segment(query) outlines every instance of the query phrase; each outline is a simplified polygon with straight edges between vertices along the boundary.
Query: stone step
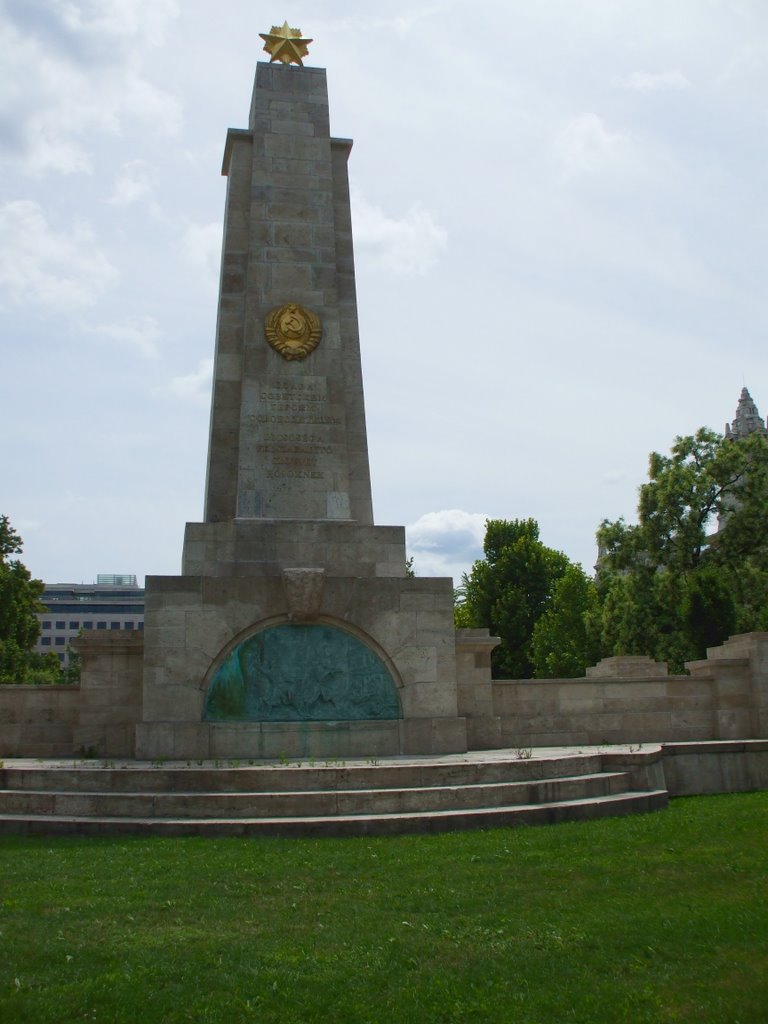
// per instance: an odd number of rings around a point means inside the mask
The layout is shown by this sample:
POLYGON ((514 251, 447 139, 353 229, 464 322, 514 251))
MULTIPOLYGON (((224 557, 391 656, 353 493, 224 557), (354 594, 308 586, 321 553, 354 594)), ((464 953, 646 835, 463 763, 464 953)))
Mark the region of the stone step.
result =
POLYGON ((629 773, 617 771, 533 780, 473 783, 458 785, 410 786, 402 788, 258 791, 250 792, 201 792, 178 790, 143 792, 32 790, 0 789, 0 812, 16 815, 73 817, 179 818, 231 818, 258 819, 418 813, 436 811, 471 809, 558 802, 617 794, 632 789, 629 773))
POLYGON ((53 815, 22 815, 0 814, 0 834, 182 836, 186 835, 304 837, 369 835, 378 836, 412 833, 432 833, 459 830, 541 824, 650 812, 667 807, 668 797, 666 790, 651 790, 537 804, 485 808, 440 810, 399 814, 314 816, 289 818, 252 818, 238 819, 206 818, 60 817, 53 815))
POLYGON ((145 762, 126 762, 112 767, 112 762, 59 762, 52 764, 18 766, 7 763, 0 771, 0 786, 4 789, 41 791, 150 793, 179 791, 212 793, 316 791, 421 787, 541 780, 571 775, 600 773, 604 757, 599 754, 574 754, 555 758, 520 757, 488 758, 478 755, 467 758, 410 760, 402 762, 386 760, 378 764, 323 764, 234 766, 225 762, 198 767, 191 763, 153 766, 145 762))
POLYGON ((488 751, 428 758, 401 758, 367 762, 292 765, 176 762, 163 765, 137 761, 92 763, 13 761, 0 767, 0 833, 188 835, 381 835, 527 824, 656 810, 666 806, 668 795, 664 785, 660 747, 643 750, 612 750, 488 751))

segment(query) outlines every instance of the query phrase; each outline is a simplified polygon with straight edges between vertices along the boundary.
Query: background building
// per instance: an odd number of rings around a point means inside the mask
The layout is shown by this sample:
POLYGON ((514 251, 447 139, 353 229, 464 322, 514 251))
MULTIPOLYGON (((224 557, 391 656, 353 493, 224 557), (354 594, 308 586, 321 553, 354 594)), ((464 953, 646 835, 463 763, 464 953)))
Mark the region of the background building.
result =
MULTIPOLYGON (((768 437, 768 425, 763 421, 758 409, 747 388, 743 387, 740 395, 734 420, 730 424, 726 422, 724 435, 727 440, 736 441, 744 439, 754 432, 768 437)), ((728 512, 725 512, 718 517, 718 532, 722 531, 727 524, 728 512)), ((726 504, 728 510, 732 511, 739 507, 737 499, 731 495, 726 504)))
POLYGON ((755 432, 768 436, 768 425, 764 423, 756 405, 747 388, 743 387, 741 392, 734 420, 731 424, 725 423, 725 437, 729 439, 737 439, 755 432))
POLYGON ((62 665, 67 665, 69 660, 69 643, 83 630, 144 629, 144 588, 138 586, 135 575, 98 574, 96 584, 47 584, 41 599, 47 610, 38 613, 41 629, 34 651, 45 654, 51 651, 57 654, 62 665))

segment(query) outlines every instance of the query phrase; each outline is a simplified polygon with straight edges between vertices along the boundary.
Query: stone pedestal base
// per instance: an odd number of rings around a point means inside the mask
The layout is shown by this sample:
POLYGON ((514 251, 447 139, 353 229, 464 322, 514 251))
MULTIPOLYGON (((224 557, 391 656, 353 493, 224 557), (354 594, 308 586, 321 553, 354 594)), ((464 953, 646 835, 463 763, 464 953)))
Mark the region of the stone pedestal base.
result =
MULTIPOLYGON (((453 753, 467 750, 467 723, 458 710, 457 677, 452 582, 448 579, 366 576, 333 576, 322 563, 319 568, 289 569, 282 575, 267 575, 151 577, 147 578, 142 721, 136 728, 136 756, 140 758, 228 758, 333 757, 453 753), (297 619, 349 636, 374 655, 392 681, 390 705, 376 709, 377 718, 345 713, 344 704, 331 704, 340 684, 318 684, 322 713, 298 721, 291 705, 279 704, 293 684, 283 682, 281 663, 256 662, 234 681, 239 686, 249 672, 255 680, 272 671, 275 685, 267 678, 269 714, 211 714, 206 699, 222 665, 251 638, 282 625, 296 624, 297 619), (341 708, 344 721, 334 720, 328 710, 341 708)), ((325 666, 317 671, 305 658, 305 672, 322 680, 325 666)), ((359 670, 352 666, 349 686, 356 688, 359 670)))
POLYGON ((168 722, 142 723, 136 729, 136 757, 141 760, 166 759, 180 760, 213 759, 329 759, 395 756, 401 754, 441 754, 463 752, 467 749, 466 724, 463 718, 427 718, 409 720, 283 723, 268 722, 246 723, 206 723, 188 724, 168 722))

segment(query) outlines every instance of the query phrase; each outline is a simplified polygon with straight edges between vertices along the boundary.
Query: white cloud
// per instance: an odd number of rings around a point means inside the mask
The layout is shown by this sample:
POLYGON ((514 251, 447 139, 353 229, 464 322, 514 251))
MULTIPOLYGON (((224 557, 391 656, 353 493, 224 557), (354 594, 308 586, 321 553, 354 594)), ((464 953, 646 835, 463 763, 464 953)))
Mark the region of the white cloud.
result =
POLYGON ((751 42, 740 47, 717 75, 718 84, 735 84, 739 82, 748 82, 754 78, 764 76, 765 69, 768 64, 768 44, 761 42, 757 43, 751 42))
POLYGON ((674 90, 683 90, 691 87, 691 81, 678 69, 657 73, 637 71, 616 83, 622 88, 647 93, 674 90))
POLYGON ((163 337, 163 333, 154 317, 145 315, 131 317, 121 322, 110 324, 101 324, 91 328, 84 328, 95 334, 128 348, 149 359, 157 359, 160 355, 158 341, 163 337))
POLYGON ((222 245, 222 222, 214 222, 205 225, 191 224, 186 228, 182 240, 184 256, 191 263, 212 276, 213 280, 218 279, 222 245))
POLYGON ((43 521, 38 518, 30 517, 17 517, 14 522, 14 527, 23 539, 27 534, 40 531, 44 525, 43 521))
POLYGON ((455 583, 459 583, 463 572, 469 571, 473 562, 482 557, 487 515, 479 513, 469 513, 459 509, 426 513, 406 528, 408 554, 414 558, 414 568, 419 576, 453 576, 455 583))
POLYGON ((397 32, 402 35, 406 35, 410 33, 420 21, 427 20, 436 15, 442 16, 445 12, 449 5, 444 4, 429 5, 420 9, 413 9, 404 14, 397 15, 391 21, 379 21, 378 26, 386 26, 393 25, 397 32))
POLYGON ((20 8, 0 24, 0 50, 5 56, 0 68, 0 124, 13 127, 2 140, 5 159, 17 160, 29 174, 40 175, 50 171, 66 174, 91 172, 94 135, 119 135, 128 119, 141 120, 161 135, 177 135, 181 122, 181 105, 177 98, 153 84, 143 70, 144 49, 161 41, 163 31, 178 8, 167 0, 155 4, 138 0, 94 0, 80 3, 61 0, 41 13, 33 3, 28 10, 20 8))
POLYGON ((145 161, 141 160, 134 160, 123 164, 117 175, 112 195, 106 202, 116 205, 129 205, 149 196, 152 190, 152 179, 145 161))
POLYGON ((38 305, 57 310, 71 310, 92 304, 103 291, 117 279, 117 271, 97 248, 91 228, 78 223, 60 232, 51 227, 40 204, 25 199, 4 203, 0 208, 0 236, 4 240, 0 250, 0 288, 11 302, 38 305))
POLYGON ((54 0, 52 5, 66 26, 71 30, 101 37, 108 36, 118 39, 138 39, 150 46, 159 46, 164 41, 169 23, 180 14, 177 0, 54 0))
POLYGON ((419 22, 443 15, 454 5, 452 0, 446 2, 428 5, 421 8, 410 7, 402 13, 387 14, 382 17, 372 17, 367 13, 354 13, 335 18, 332 23, 334 32, 346 32, 358 36, 363 32, 378 38, 394 30, 398 35, 405 36, 411 34, 419 22))
POLYGON ((126 75, 121 98, 120 113, 134 117, 161 134, 178 135, 182 121, 181 105, 177 98, 158 88, 139 74, 132 72, 126 75))
POLYGON ((436 264, 440 252, 447 245, 447 232, 434 219, 431 213, 419 202, 413 203, 400 219, 389 218, 379 207, 367 202, 359 191, 352 189, 352 216, 357 247, 371 249, 376 255, 381 266, 393 273, 407 275, 424 275, 436 264))
POLYGON ((556 137, 554 145, 556 155, 563 165, 566 176, 582 173, 596 172, 614 167, 624 160, 627 137, 626 133, 609 131, 596 113, 588 112, 572 118, 559 133, 556 137))
POLYGON ((197 370, 189 374, 173 377, 164 391, 180 399, 205 407, 210 403, 211 391, 211 383, 213 367, 213 359, 206 358, 199 361, 197 370))

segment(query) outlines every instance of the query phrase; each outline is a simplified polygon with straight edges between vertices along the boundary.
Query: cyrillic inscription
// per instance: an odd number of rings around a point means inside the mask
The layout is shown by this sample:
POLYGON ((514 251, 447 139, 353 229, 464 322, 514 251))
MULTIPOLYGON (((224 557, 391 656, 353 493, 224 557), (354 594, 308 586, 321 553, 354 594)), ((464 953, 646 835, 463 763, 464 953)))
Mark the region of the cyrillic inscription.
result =
POLYGON ((250 418, 261 438, 255 449, 263 458, 265 476, 269 479, 304 479, 323 480, 326 474, 318 463, 320 457, 334 455, 334 447, 323 428, 343 426, 342 417, 329 407, 325 378, 313 378, 302 381, 279 379, 272 380, 259 389, 256 407, 250 418))

